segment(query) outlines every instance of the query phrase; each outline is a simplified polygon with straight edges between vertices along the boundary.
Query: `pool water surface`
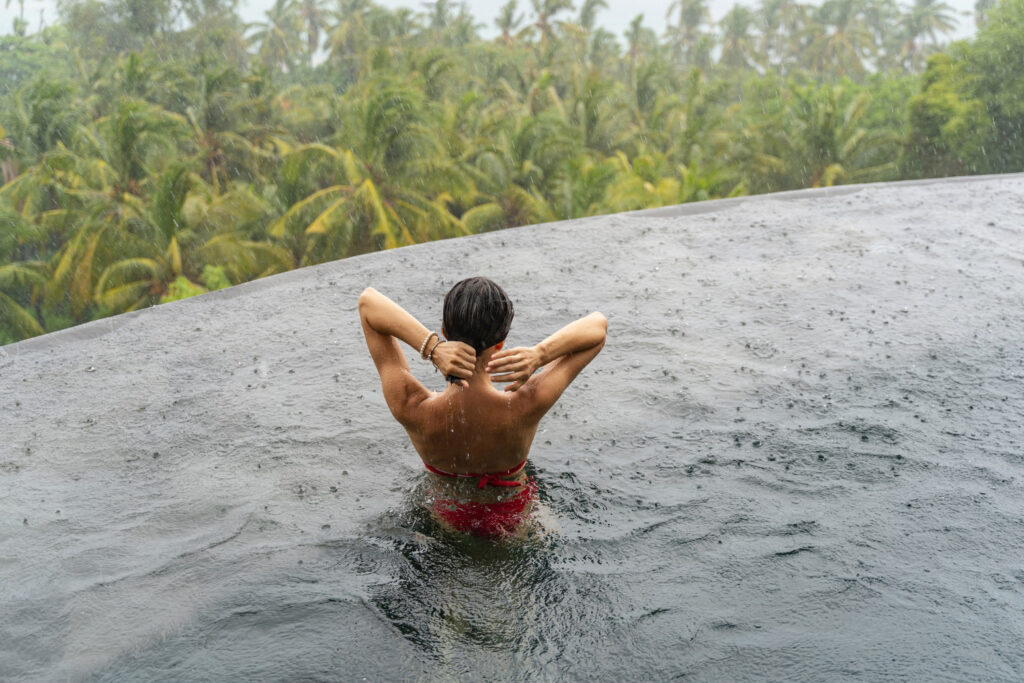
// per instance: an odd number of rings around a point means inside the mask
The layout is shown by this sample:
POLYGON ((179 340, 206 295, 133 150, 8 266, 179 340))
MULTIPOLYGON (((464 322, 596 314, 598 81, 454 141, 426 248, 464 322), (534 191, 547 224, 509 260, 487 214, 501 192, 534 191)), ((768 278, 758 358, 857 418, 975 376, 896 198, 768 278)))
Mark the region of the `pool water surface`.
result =
MULTIPOLYGON (((1024 676, 1024 316, 1024 175, 1015 175, 769 195, 516 229, 339 261, 0 348, 0 680, 330 679, 350 680, 551 679, 652 680, 1021 680, 1024 676), (511 345, 532 344, 575 317, 600 309, 609 319, 609 342, 540 425, 527 468, 541 487, 538 524, 530 537, 498 544, 440 530, 423 510, 426 472, 386 407, 359 329, 355 299, 370 284, 436 328, 445 291, 459 279, 479 273, 499 281, 516 303, 511 345)), ((412 354, 413 369, 435 390, 444 382, 412 354)))

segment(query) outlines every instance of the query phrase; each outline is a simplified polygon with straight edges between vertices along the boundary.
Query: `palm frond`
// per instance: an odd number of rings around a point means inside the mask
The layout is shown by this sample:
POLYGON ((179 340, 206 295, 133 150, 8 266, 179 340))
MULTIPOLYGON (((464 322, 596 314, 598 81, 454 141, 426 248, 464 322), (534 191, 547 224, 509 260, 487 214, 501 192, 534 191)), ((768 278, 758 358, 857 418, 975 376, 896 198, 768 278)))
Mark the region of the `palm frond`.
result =
POLYGON ((11 332, 16 339, 24 339, 43 334, 46 332, 33 315, 26 310, 10 297, 0 291, 0 319, 11 332))

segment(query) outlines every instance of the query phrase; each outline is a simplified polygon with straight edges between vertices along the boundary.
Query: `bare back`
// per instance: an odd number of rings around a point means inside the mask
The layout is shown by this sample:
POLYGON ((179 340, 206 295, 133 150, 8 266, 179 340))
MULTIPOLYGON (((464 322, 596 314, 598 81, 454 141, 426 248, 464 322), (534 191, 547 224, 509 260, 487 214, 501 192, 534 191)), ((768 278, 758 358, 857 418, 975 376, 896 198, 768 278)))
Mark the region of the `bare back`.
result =
POLYGON ((516 392, 503 392, 483 382, 466 388, 452 384, 444 392, 433 393, 401 420, 415 448, 425 463, 451 473, 483 473, 509 470, 526 460, 542 414, 535 404, 535 392, 526 389, 516 392))
POLYGON ((607 320, 597 311, 569 324, 535 346, 502 350, 503 341, 476 354, 473 348, 457 342, 447 345, 443 340, 433 343, 430 354, 443 374, 456 376, 458 383, 449 385, 442 393, 432 392, 414 377, 398 343, 399 338, 422 355, 434 335, 399 306, 370 287, 360 296, 359 310, 367 346, 380 374, 384 397, 394 417, 404 426, 418 454, 427 465, 452 474, 487 474, 505 472, 521 464, 528 455, 540 421, 582 369, 599 353, 605 342, 607 320), (509 384, 503 392, 491 381, 509 384))

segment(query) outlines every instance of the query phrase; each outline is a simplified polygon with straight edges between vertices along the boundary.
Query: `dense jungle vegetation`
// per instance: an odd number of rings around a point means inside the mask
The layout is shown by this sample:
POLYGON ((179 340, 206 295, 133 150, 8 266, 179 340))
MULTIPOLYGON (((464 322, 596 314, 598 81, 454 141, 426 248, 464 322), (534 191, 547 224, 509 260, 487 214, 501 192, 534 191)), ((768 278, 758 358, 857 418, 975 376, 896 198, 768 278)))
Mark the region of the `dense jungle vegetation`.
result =
POLYGON ((977 38, 945 48, 940 43, 955 25, 954 12, 940 0, 915 0, 907 7, 890 0, 827 0, 817 7, 790 0, 764 0, 756 7, 736 6, 715 24, 702 0, 676 0, 668 6, 668 31, 658 36, 639 17, 615 33, 596 24, 606 0, 532 0, 529 8, 508 1, 487 38, 463 6, 439 0, 422 12, 384 9, 366 0, 278 0, 260 23, 244 25, 230 0, 65 0, 59 23, 30 35, 23 20, 0 45, 0 344, 86 321, 332 259, 417 242, 546 221, 752 193, 898 178, 1024 170, 1024 0, 979 0, 977 38))

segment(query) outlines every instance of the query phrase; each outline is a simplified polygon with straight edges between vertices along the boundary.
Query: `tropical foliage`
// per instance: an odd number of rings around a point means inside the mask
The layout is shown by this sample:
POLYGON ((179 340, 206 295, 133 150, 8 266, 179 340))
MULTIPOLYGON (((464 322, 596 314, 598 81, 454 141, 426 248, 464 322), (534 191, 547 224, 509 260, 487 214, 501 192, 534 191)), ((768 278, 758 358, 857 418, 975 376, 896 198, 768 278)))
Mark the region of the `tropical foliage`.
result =
POLYGON ((61 22, 32 35, 23 21, 0 45, 0 343, 332 259, 419 242, 532 223, 759 192, 934 174, 1020 170, 1024 156, 1023 0, 978 5, 987 20, 978 38, 942 54, 939 41, 955 26, 951 8, 940 0, 918 0, 903 9, 888 0, 826 0, 820 7, 789 0, 761 0, 757 7, 736 6, 715 24, 704 0, 666 2, 669 30, 658 36, 639 15, 619 36, 598 25, 607 0, 508 0, 489 35, 458 3, 436 0, 424 11, 386 9, 369 0, 277 0, 261 21, 246 26, 226 0, 71 0, 61 3, 61 22))

